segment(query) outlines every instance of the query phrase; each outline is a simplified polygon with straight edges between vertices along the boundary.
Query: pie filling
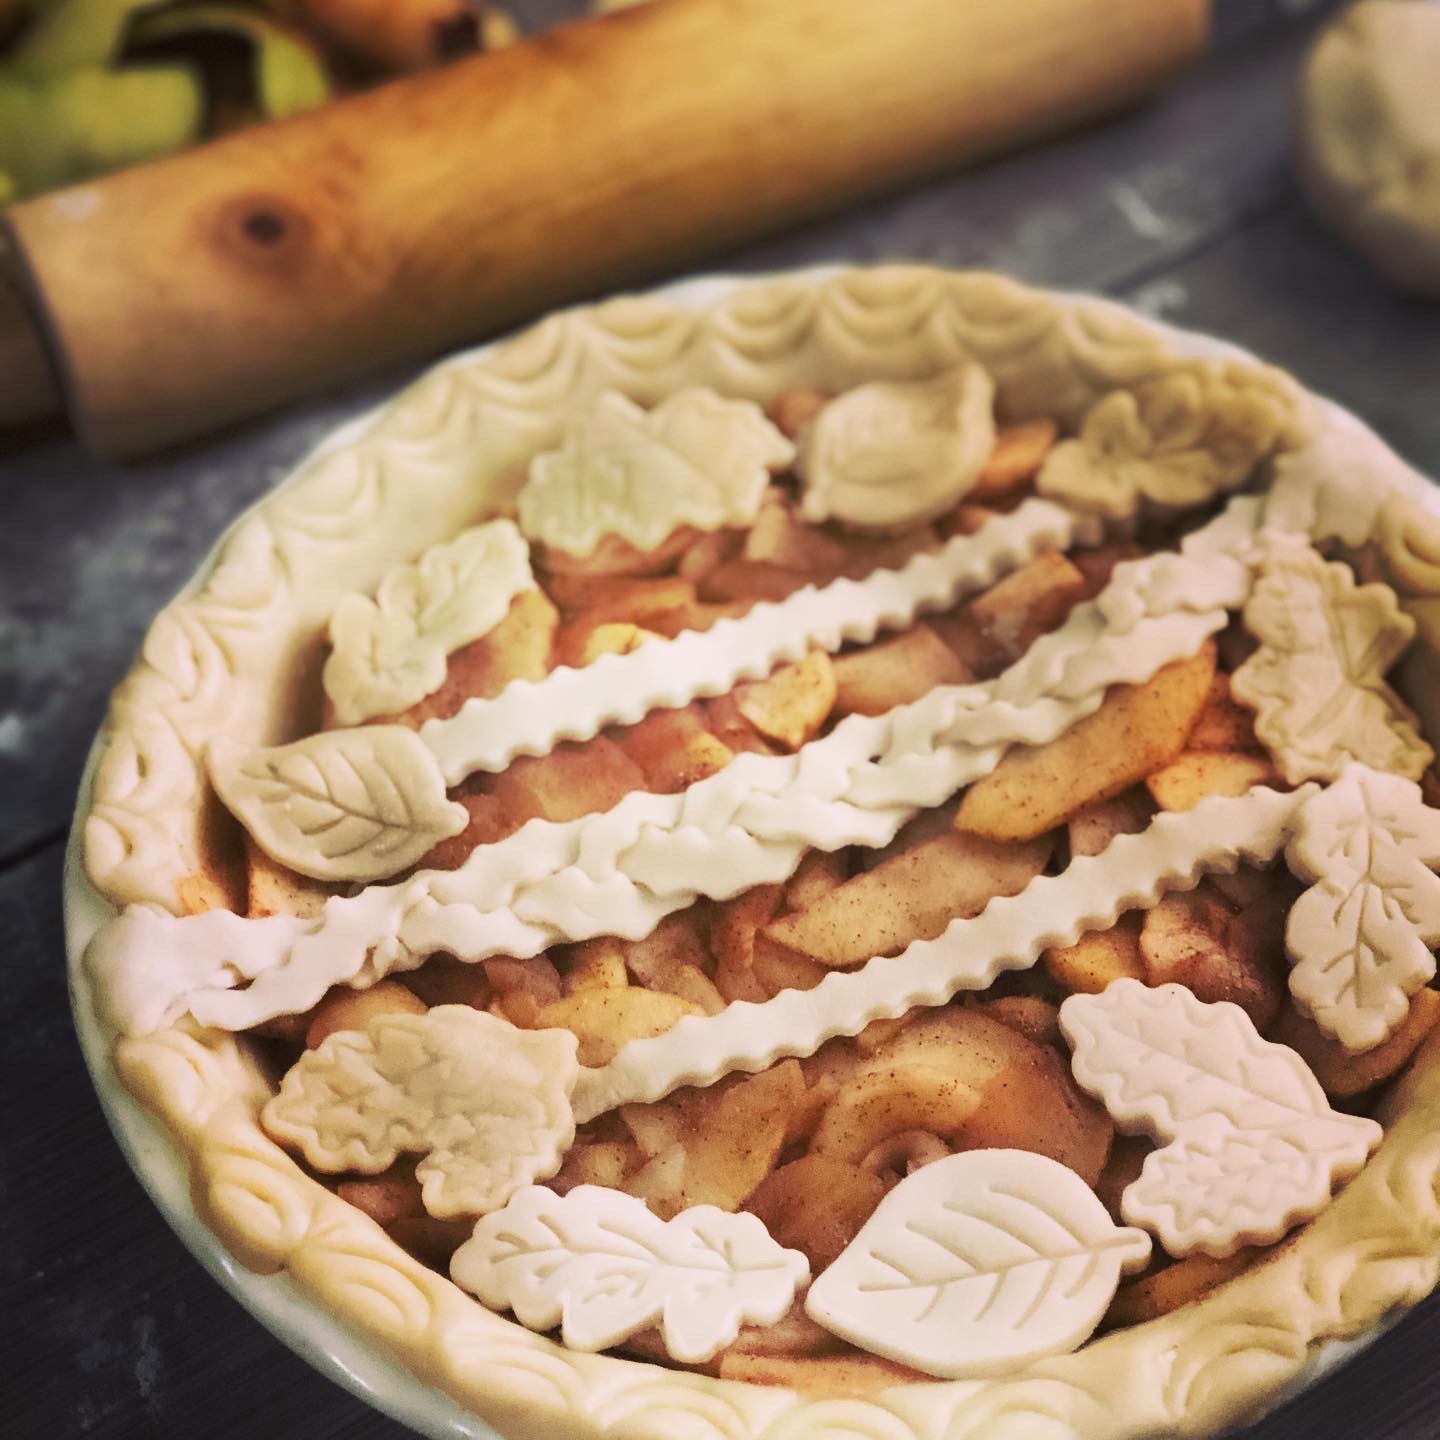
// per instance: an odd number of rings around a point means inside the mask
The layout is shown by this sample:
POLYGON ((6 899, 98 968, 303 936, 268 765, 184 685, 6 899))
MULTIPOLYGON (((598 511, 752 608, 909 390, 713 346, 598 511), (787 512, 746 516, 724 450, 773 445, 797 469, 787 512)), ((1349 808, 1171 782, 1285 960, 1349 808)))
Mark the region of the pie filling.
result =
POLYGON ((111 1017, 131 1034, 196 1022, 244 1032, 277 1087, 262 1123, 312 1174, 411 1253, 496 1309, 572 1344, 752 1382, 821 1390, 995 1373, 1173 1311, 1260 1263, 1359 1169, 1381 1136, 1367 1111, 1440 1020, 1431 946, 1440 940, 1440 818, 1432 753, 1388 679, 1416 624, 1350 551, 1278 525, 1262 496, 1298 425, 1295 394, 1261 368, 1206 362, 1096 403, 1073 435, 1051 420, 1003 423, 986 372, 966 364, 925 382, 781 392, 762 408, 691 389, 649 410, 608 394, 531 464, 515 515, 474 527, 341 603, 329 625, 315 734, 268 751, 214 745, 210 775, 233 816, 234 858, 185 892, 209 898, 184 917, 134 907, 101 933, 89 960, 111 1017))

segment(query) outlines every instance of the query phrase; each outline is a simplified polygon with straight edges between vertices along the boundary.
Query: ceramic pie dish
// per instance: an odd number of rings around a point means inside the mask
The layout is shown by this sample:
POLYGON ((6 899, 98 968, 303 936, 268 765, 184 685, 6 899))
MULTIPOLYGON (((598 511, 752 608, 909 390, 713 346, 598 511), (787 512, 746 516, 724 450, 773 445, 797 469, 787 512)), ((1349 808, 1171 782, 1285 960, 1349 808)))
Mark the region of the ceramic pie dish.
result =
MULTIPOLYGON (((803 1436, 1205 1435, 1269 1406, 1328 1342, 1358 1337, 1433 1288, 1440 1254, 1434 1044, 1413 1042, 1383 1088, 1324 1096, 1306 1064, 1260 1037, 1275 1020, 1176 985, 1075 987, 1054 1021, 1039 990, 998 991, 984 1020, 945 1002, 1043 962, 1052 979, 1085 935, 1181 893, 1270 865, 1289 893, 1290 990, 1351 1060, 1399 1046, 1433 974, 1432 812, 1421 787, 1440 719, 1433 667, 1440 552, 1424 482, 1360 424, 1228 346, 1164 329, 1106 301, 1044 294, 993 276, 893 268, 698 285, 557 316, 515 339, 441 365, 383 410, 338 434, 230 532, 191 589, 161 615, 112 706, 73 846, 67 908, 77 1019, 96 1080, 138 1171, 207 1262, 294 1345, 363 1377, 393 1412, 433 1433, 803 1436), (1025 1190, 1035 1148, 1098 1188, 1117 1132, 1187 1163, 1132 1175, 1122 1220, 1065 1200, 1056 1219, 1113 1262, 1070 1279, 1096 1313, 1036 1339, 1031 1304, 1008 1354, 977 1315, 959 1360, 912 1314, 897 1345, 868 1332, 843 1268, 886 1252, 860 1228, 830 1266, 782 1245, 773 1289, 726 1318, 584 1328, 526 1299, 503 1275, 489 1218, 566 1227, 559 1204, 623 1229, 699 1217, 712 1192, 661 1179, 604 1189, 598 1152, 639 1143, 596 1128, 618 1107, 653 1118, 675 1089, 793 1066, 864 1030, 883 1059, 902 1015, 946 1012, 945 1054, 1006 1031, 999 1047, 1070 1046, 1078 1135, 1104 1134, 1103 1154, 1080 1161, 1081 1141, 949 1137, 943 1153, 884 1160, 871 1220, 887 1244, 947 1175, 957 1195, 1025 1190), (785 883, 808 854, 892 847, 900 826, 969 786, 947 823, 1015 862, 1038 832, 1013 820, 1039 793, 1002 758, 1014 743, 1040 754, 1164 673, 1191 677, 1190 736, 1238 613, 1252 633, 1227 664, 1255 716, 1245 785, 1216 784, 1181 739, 1149 767, 1145 818, 1092 855, 1062 814, 1033 822, 1067 839, 946 929, 821 963, 801 905, 776 911, 792 967, 766 992, 709 994, 605 1047, 585 1025, 541 1020, 487 977, 485 1007, 421 1003, 316 1037, 302 1056, 284 1016, 314 1016, 331 988, 379 995, 435 951, 514 966, 563 946, 551 1016, 571 1016, 583 948, 617 932, 636 945, 675 915, 785 883), (819 671, 910 623, 1075 546, 1101 574, 1088 596, 1077 565, 1066 610, 1007 651, 868 714, 852 664, 850 719, 794 719, 805 685, 746 694, 741 717, 762 730, 757 756, 619 802, 607 829, 581 816, 486 840, 475 853, 513 863, 503 880, 415 865, 488 812, 454 799, 515 795, 517 761, 810 664, 819 671), (653 583, 714 535, 759 533, 764 504, 793 507, 769 529, 866 549, 867 563, 768 602, 771 624, 745 626, 757 594, 670 637, 668 650, 589 625, 583 667, 555 671, 423 727, 374 724, 438 693, 453 657, 491 632, 541 573, 557 596, 617 575, 653 583), (429 1130, 435 1113, 368 1112, 420 1164, 430 1221, 478 1223, 447 1274, 400 1245, 343 1187, 391 1167, 369 1134, 356 1165, 333 1104, 337 1085, 389 1086, 415 1101, 413 1056, 459 1025, 460 1047, 531 1064, 479 1087, 525 1117, 498 1148, 429 1130), (1303 1126, 1265 1132, 1304 1173, 1288 1193, 1236 1183, 1194 1199, 1196 1158, 1258 1143, 1228 1101, 1189 1114, 1186 1079, 1144 1067, 1148 1100, 1107 1070, 1106 1049, 1157 1019, 1177 1033, 1192 1025, 1303 1126), (1316 915, 1344 910, 1345 828, 1359 814, 1394 862, 1374 897, 1398 933, 1355 933, 1385 981, 1366 1004, 1325 989, 1316 915), (407 821, 346 832, 271 802, 292 755, 319 767, 338 742, 352 767, 382 754, 407 821), (1244 1255, 1223 1284, 1165 1314, 1085 1339, 1154 1236, 1190 1272, 1244 1255), (845 1371, 735 1362, 727 1319, 773 1328, 814 1272, 802 1324, 837 1336, 845 1371), (1009 499, 983 505, 994 412, 1011 428, 1053 421, 1063 439, 1009 499), (386 615, 424 611, 426 575, 481 575, 462 620, 410 625, 402 663, 380 664, 386 615), (310 913, 254 913, 255 845, 269 874, 307 871, 310 913), (252 916, 226 892, 228 828, 216 792, 249 829, 252 916), (618 502, 593 454, 630 456, 646 428, 667 435, 667 468, 632 464, 618 502), (1296 714, 1295 655, 1328 703, 1296 714), (893 536, 924 528, 926 543, 897 554, 893 536), (777 396, 814 409, 786 424, 777 396), (885 464, 913 451, 904 485, 885 464), (975 815, 999 789, 998 821, 975 815)), ((777 1245, 749 1221, 734 1245, 777 1245)), ((820 1158, 858 1162, 853 1135, 820 1158)))

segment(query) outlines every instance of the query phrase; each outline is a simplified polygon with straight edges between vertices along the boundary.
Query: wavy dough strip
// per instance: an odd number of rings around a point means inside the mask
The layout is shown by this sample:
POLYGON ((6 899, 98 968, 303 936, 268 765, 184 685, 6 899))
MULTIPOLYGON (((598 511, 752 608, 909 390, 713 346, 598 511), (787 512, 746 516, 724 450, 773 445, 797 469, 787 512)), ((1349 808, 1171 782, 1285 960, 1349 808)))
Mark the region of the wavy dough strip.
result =
POLYGON ((832 1037, 855 1035, 874 1019, 897 1017, 912 1007, 943 1005, 961 990, 984 990, 1004 971, 1031 967, 1046 947, 1073 944, 1085 931, 1110 926, 1126 910, 1152 908, 1167 890, 1192 888, 1202 873, 1233 873, 1241 861, 1268 864, 1286 844, 1299 806, 1320 788, 1312 784, 1291 794, 1258 788, 1239 798, 1211 796, 1188 811, 1161 814, 1143 833, 1118 837, 1101 855, 1075 859, 1062 875, 1037 877, 1019 895, 993 900, 978 917, 953 921, 937 939, 914 942, 898 956, 874 958, 855 972, 833 972, 810 991, 785 991, 765 1003, 735 1002, 714 1016, 688 1016, 660 1036, 628 1043, 607 1066, 583 1070, 572 1101, 578 1124, 624 1103, 654 1101, 685 1085, 709 1085, 731 1071, 759 1071, 785 1056, 809 1057, 832 1037))
POLYGON ((109 1019, 128 1033, 147 1033, 189 1014, 201 1024, 236 1030, 309 1009, 336 983, 365 985, 443 950, 470 962, 497 955, 533 956, 552 944, 606 934, 637 939, 702 895, 719 899, 790 875, 808 849, 886 845, 907 819, 993 769, 1009 744, 1044 744, 1098 708, 1109 686, 1146 680, 1165 664, 1194 653, 1248 594, 1249 569, 1224 554, 1249 513, 1236 509, 1197 533, 1189 554, 1164 554, 1118 567, 1110 586, 992 683, 942 688, 880 717, 855 716, 793 756, 745 756, 679 795, 632 794, 610 811, 564 824, 536 821, 496 844, 478 848, 456 872, 422 872, 406 881, 330 900, 316 920, 246 920, 220 911, 186 918, 133 907, 97 935, 86 958, 109 1019))
POLYGON ((515 680, 493 699, 469 699, 453 717, 427 721, 418 733, 439 761, 447 785, 455 786, 476 770, 501 771, 519 756, 544 754, 562 740, 587 741, 609 724, 632 724, 654 709, 679 707, 694 699, 728 693, 738 681, 764 677, 779 663, 799 661, 812 647, 835 653, 847 642, 870 643, 881 630, 904 627, 920 612, 949 608, 964 594, 985 587, 1045 551, 1099 538, 1098 525, 1051 502, 1030 498, 1009 515, 991 520, 973 536, 958 536, 934 553, 916 555, 900 569, 876 571, 862 580, 840 579, 822 587, 808 586, 779 602, 759 602, 743 617, 721 620, 708 630, 652 639, 628 654, 605 655, 583 668, 562 667, 538 681, 515 680))

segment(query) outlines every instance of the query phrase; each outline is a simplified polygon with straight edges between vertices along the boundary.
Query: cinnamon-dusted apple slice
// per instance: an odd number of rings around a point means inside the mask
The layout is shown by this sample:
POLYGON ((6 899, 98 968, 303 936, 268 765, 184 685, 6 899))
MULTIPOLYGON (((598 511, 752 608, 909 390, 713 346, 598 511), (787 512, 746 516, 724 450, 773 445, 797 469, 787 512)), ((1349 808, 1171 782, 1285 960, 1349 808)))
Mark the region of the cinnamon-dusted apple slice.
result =
POLYGON ((969 787, 955 817, 957 828, 1000 840, 1028 840, 1063 823, 1083 807, 1118 794, 1179 755, 1204 703, 1215 668, 1215 646, 1208 641, 1195 656, 1163 666, 1148 682, 1112 687, 1099 709, 1045 746, 1011 748, 992 772, 969 787))
POLYGON ((696 594, 694 583, 678 577, 630 578, 603 578, 555 574, 546 578, 546 589, 569 623, 579 619, 600 623, 626 622, 642 624, 645 616, 695 602, 696 594))
POLYGON ((968 498, 983 501, 1006 495, 1023 486, 1037 474, 1044 459, 1058 439, 1058 427, 1052 419, 1040 418, 1000 427, 997 431, 993 448, 968 492, 968 498))
POLYGON ((1177 981, 1206 1002, 1230 1001, 1245 1011, 1261 1032, 1274 1020, 1284 996, 1283 932, 1274 927, 1268 936, 1257 913, 1248 921, 1233 912, 1221 895, 1203 881, 1194 891, 1170 893, 1146 913, 1140 937, 1140 952, 1146 966, 1146 983, 1155 986, 1177 981))
POLYGON ((527 1029, 569 1029, 578 1038, 578 1059, 583 1066, 605 1065, 628 1042, 664 1033, 685 1016, 702 1013, 699 1006, 676 996, 631 986, 623 988, 595 988, 576 991, 538 1009, 527 1029))
POLYGON ((832 662, 836 687, 835 714, 877 715, 919 699, 938 686, 970 683, 974 676, 928 624, 920 622, 895 637, 840 656, 832 662))
POLYGON ((246 914, 249 919, 276 915, 288 915, 309 919, 319 915, 329 897, 342 891, 341 884, 316 880, 293 871, 268 855, 247 832, 244 837, 246 874, 246 914))
POLYGON ((717 1014, 726 1003, 708 974, 711 958, 700 929, 701 922, 694 908, 666 916, 649 935, 637 940, 612 940, 630 976, 645 988, 678 996, 696 1005, 703 1014, 717 1014))
POLYGON ((1086 579, 1080 570, 1063 554, 1050 552, 1013 571, 974 599, 967 608, 981 643, 982 674, 993 675, 1020 658, 1039 636, 1059 627, 1086 593, 1086 579))
POLYGON ((1103 852, 1117 836, 1142 833, 1154 818, 1155 808, 1146 789, 1136 786, 1108 799, 1090 804, 1075 812, 1066 822, 1071 858, 1097 855, 1103 852))
POLYGON ((744 560, 775 565, 809 575, 816 584, 844 574, 850 557, 845 544, 821 530, 800 520, 783 492, 773 487, 745 539, 741 553, 744 560))
POLYGON ((781 601, 811 582, 810 577, 802 571, 779 566, 769 562, 758 562, 739 558, 716 567, 705 576, 700 585, 700 598, 709 602, 750 601, 781 601))
POLYGON ((715 960, 715 984, 727 1003, 743 1000, 759 1003, 769 998, 770 992, 760 982, 753 970, 755 939, 757 932, 774 917, 782 902, 782 886, 762 884, 726 901, 710 906, 709 949, 715 960))
POLYGON ((802 910, 815 903, 849 879, 849 867, 843 852, 831 853, 813 849, 803 858, 795 873, 784 886, 784 905, 787 910, 802 910))
POLYGON ((1047 948, 1042 957, 1043 968, 1055 982, 1071 993, 1098 994, 1115 980, 1123 978, 1145 979, 1148 973, 1145 959, 1140 950, 1141 912, 1132 911, 1124 915, 1109 929, 1086 932, 1073 945, 1047 948))
POLYGON ((1204 707, 1187 742, 1188 750, 1196 751, 1263 753, 1264 748, 1255 733, 1253 712, 1232 697, 1229 675, 1222 671, 1217 671, 1204 707))
POLYGON ((810 907, 772 922, 762 931, 762 943, 832 968, 859 964, 875 956, 896 954, 914 941, 935 938, 953 919, 977 915, 994 897, 1018 894, 1047 864, 1053 847, 1047 838, 1016 845, 952 831, 922 843, 831 890, 810 907))
POLYGON ((1195 1254, 1120 1285, 1105 1318, 1105 1328, 1138 1324, 1157 1319, 1201 1298, 1219 1286, 1243 1274, 1267 1254, 1272 1247, 1243 1247, 1230 1256, 1217 1258, 1204 1254, 1195 1254))
POLYGON ((754 753, 770 755, 778 753, 777 747, 767 740, 742 713, 733 694, 725 694, 703 702, 710 730, 735 753, 754 753))
POLYGON ((658 793, 676 793, 720 771, 732 760, 735 753, 708 729, 705 710, 697 703, 674 709, 652 711, 637 722, 614 733, 615 741, 644 774, 644 789, 658 793))
POLYGON ((1301 1014, 1288 996, 1267 1037, 1298 1052, 1332 1099, 1350 1099, 1387 1080, 1400 1071, 1440 1021, 1440 991, 1422 987, 1411 997, 1406 1017, 1377 1048, 1357 1054, 1349 1053, 1337 1039, 1322 1032, 1312 1019, 1301 1014))
MULTIPOLYGON (((647 1117, 630 1113, 645 1110, 670 1112, 662 1122, 673 1127, 681 1157, 665 1190, 657 1186, 643 1198, 662 1219, 696 1205, 714 1205, 728 1213, 739 1209, 774 1167, 784 1143, 790 1111, 801 1102, 806 1086, 798 1062, 789 1059, 753 1076, 733 1077, 703 1090, 685 1090, 652 1106, 626 1106, 626 1125, 645 1125, 647 1117)), ((669 1150, 658 1153, 657 1160, 664 1160, 669 1150)))
POLYGON ((1146 786, 1159 808, 1169 811, 1188 810, 1210 795, 1240 796, 1256 785, 1277 785, 1280 776, 1267 756, 1252 753, 1197 750, 1185 752, 1147 777, 1146 786))
POLYGON ((629 794, 645 788, 645 775, 618 744, 603 735, 581 744, 562 743, 544 755, 517 757, 493 782, 493 793, 511 822, 517 825, 534 818, 563 822, 612 808, 629 794))
POLYGON ((735 699, 738 710, 763 735, 787 750, 796 750, 816 735, 830 714, 837 696, 837 682, 830 656, 822 650, 812 650, 800 662, 780 666, 764 680, 743 683, 736 688, 735 699))
POLYGON ((819 1155, 806 1155, 771 1172, 745 1202, 745 1209, 761 1218, 772 1238, 784 1248, 800 1250, 810 1260, 812 1272, 818 1274, 831 1264, 853 1239, 885 1194, 888 1187, 878 1175, 853 1163, 819 1155))

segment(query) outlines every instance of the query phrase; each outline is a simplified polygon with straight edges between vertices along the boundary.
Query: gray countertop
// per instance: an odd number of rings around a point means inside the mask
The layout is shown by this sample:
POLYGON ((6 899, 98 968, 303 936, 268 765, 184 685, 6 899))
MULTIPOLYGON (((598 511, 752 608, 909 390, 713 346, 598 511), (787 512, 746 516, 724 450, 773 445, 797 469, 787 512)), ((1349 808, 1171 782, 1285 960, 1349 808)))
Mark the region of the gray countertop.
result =
MULTIPOLYGON (((91 460, 60 434, 38 435, 0 461, 0 934, 8 982, 0 990, 0 1383, 0 1435, 24 1439, 303 1436, 308 1440, 378 1440, 407 1433, 312 1371, 230 1300, 179 1245, 131 1175, 107 1131, 69 1026, 59 907, 62 844, 86 747, 150 617, 186 579, 230 517, 270 487, 318 437, 395 388, 392 375, 142 464, 120 467, 91 460)), ((1268 357, 1365 417, 1418 467, 1440 474, 1440 309, 1395 296, 1316 225, 1295 194, 1287 161, 1289 88, 1318 7, 1277 0, 1224 0, 1216 53, 1154 103, 1102 126, 717 260, 715 268, 759 271, 821 261, 903 259, 995 267, 1044 284, 1104 291, 1179 324, 1223 334, 1268 357)), ((1351 1363, 1246 1433, 1253 1440, 1412 1440, 1440 1435, 1440 1380, 1432 1353, 1440 1303, 1432 1299, 1351 1363)), ((513 7, 534 24, 574 11, 568 0, 541 0, 513 7)))

